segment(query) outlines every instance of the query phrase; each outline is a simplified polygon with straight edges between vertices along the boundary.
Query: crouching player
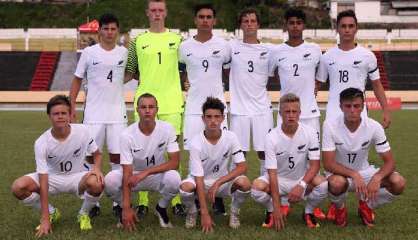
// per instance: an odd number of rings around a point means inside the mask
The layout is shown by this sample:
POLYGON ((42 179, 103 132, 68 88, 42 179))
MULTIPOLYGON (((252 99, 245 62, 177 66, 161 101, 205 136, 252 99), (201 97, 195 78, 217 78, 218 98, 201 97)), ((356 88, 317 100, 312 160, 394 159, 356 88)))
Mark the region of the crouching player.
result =
POLYGON ((189 144, 190 149, 189 176, 180 184, 180 193, 183 203, 187 206, 186 228, 191 228, 196 225, 197 213, 197 209, 195 203, 195 194, 200 204, 201 225, 204 233, 212 232, 214 223, 208 211, 206 200, 207 197, 210 202, 214 203, 216 197, 224 197, 232 195, 232 199, 229 226, 234 229, 240 227, 239 214, 240 206, 245 200, 249 193, 251 185, 249 179, 244 175, 247 169, 245 158, 235 134, 230 131, 221 129, 221 125, 224 120, 224 114, 225 106, 219 99, 215 98, 209 97, 203 105, 202 110, 203 114, 202 119, 206 128, 193 138, 189 144))
POLYGON ((70 124, 70 102, 67 96, 57 95, 49 100, 47 107, 47 111, 52 127, 42 134, 35 142, 35 150, 36 172, 18 178, 12 185, 12 191, 15 196, 25 204, 41 211, 41 223, 36 229, 36 236, 39 237, 49 234, 53 230, 51 224, 56 222, 60 217, 60 213, 58 209, 53 207, 48 201, 48 194, 72 193, 84 198, 84 200, 78 215, 81 230, 88 230, 92 228, 88 214, 98 201, 104 188, 103 181, 103 176, 101 170, 101 155, 95 142, 84 125, 78 124, 70 124), (94 166, 91 172, 86 171, 83 165, 86 154, 93 154, 94 166))
POLYGON ((173 127, 168 123, 156 119, 158 107, 156 98, 152 94, 144 93, 138 98, 137 111, 141 120, 132 124, 122 133, 120 145, 121 151, 121 157, 120 162, 123 170, 114 170, 107 174, 105 178, 106 187, 105 192, 111 199, 119 204, 122 208, 117 215, 126 230, 131 231, 136 229, 137 216, 131 206, 131 192, 146 191, 152 191, 159 192, 162 196, 155 208, 155 213, 159 219, 160 226, 164 228, 171 228, 172 225, 169 220, 166 209, 172 199, 177 194, 181 180, 179 173, 177 171, 179 163, 179 148, 175 131, 173 127), (168 161, 164 160, 166 152, 168 156, 168 161))
POLYGON ((383 128, 379 123, 372 119, 361 115, 364 107, 364 96, 363 92, 355 88, 349 88, 344 90, 340 94, 340 107, 343 113, 340 117, 334 120, 325 121, 323 127, 323 146, 322 146, 324 166, 329 175, 328 178, 330 199, 335 206, 334 218, 336 225, 342 227, 347 225, 347 209, 345 205, 345 201, 348 191, 355 191, 359 199, 359 205, 358 212, 360 217, 364 224, 370 227, 373 226, 375 217, 373 210, 377 207, 394 200, 395 196, 401 194, 405 187, 406 181, 399 173, 395 172, 395 162, 391 152, 389 144, 384 132, 383 128), (379 169, 368 163, 368 155, 369 149, 373 144, 377 152, 384 163, 379 169))
POLYGON ((268 228, 274 228, 277 230, 283 229, 285 217, 281 210, 280 203, 280 196, 286 196, 291 204, 307 199, 303 215, 303 219, 309 228, 320 227, 314 216, 313 211, 327 195, 327 183, 324 177, 318 175, 320 167, 320 155, 317 131, 306 125, 299 123, 300 109, 300 101, 298 97, 290 92, 282 96, 280 100, 280 114, 282 118, 282 122, 281 126, 275 128, 266 136, 265 149, 266 157, 265 164, 268 174, 258 177, 253 183, 251 194, 255 201, 260 203, 267 208, 266 219, 262 226, 268 228))

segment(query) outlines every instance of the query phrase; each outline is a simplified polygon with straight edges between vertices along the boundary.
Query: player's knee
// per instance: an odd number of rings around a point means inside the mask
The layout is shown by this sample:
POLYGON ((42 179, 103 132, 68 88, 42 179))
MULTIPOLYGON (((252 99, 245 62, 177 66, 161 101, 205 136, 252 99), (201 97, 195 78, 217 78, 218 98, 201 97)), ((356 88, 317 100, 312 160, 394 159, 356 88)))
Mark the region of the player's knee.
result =
POLYGON ((94 196, 98 196, 99 195, 103 192, 104 188, 103 184, 101 184, 98 180, 96 176, 92 175, 88 177, 86 181, 87 188, 87 192, 92 195, 94 196))
POLYGON ((24 193, 26 189, 26 184, 20 179, 16 179, 13 183, 11 187, 11 191, 15 197, 21 200, 24 198, 24 193))
POLYGON ((251 187, 251 184, 249 178, 245 176, 240 176, 242 177, 237 178, 234 183, 240 191, 244 191, 245 192, 250 191, 251 187))
POLYGON ((314 187, 317 186, 326 181, 326 178, 325 177, 321 175, 319 175, 315 176, 312 180, 311 183, 314 187))
POLYGON ((328 178, 328 191, 332 194, 337 196, 345 192, 347 192, 346 191, 348 187, 348 182, 346 178, 342 176, 337 175, 333 175, 328 178))
POLYGON ((252 189, 260 191, 265 191, 266 193, 268 186, 269 185, 265 182, 259 179, 255 179, 253 182, 252 187, 252 189))
POLYGON ((255 201, 261 203, 259 202, 264 202, 270 199, 270 195, 267 193, 263 191, 252 188, 251 191, 251 196, 255 201))
POLYGON ((406 184, 406 179, 402 176, 399 174, 392 174, 389 179, 390 183, 390 187, 389 191, 393 194, 395 195, 399 195, 404 191, 406 184))
POLYGON ((181 184, 180 187, 180 191, 181 189, 180 193, 184 192, 185 193, 190 193, 194 192, 195 188, 194 184, 193 184, 189 182, 185 182, 181 184))

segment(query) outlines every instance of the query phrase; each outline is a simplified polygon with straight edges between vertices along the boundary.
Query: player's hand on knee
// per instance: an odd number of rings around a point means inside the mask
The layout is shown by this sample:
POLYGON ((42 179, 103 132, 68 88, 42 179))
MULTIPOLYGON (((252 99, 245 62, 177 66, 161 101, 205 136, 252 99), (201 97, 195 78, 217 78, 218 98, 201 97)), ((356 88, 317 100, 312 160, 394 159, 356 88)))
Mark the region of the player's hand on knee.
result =
POLYGON ((94 168, 91 172, 92 172, 91 174, 95 175, 97 179, 97 180, 100 184, 104 185, 104 176, 100 169, 98 169, 94 168))
POLYGON ((208 192, 208 197, 210 202, 213 203, 215 202, 216 194, 220 186, 219 185, 216 181, 209 189, 208 192))
POLYGON ((280 208, 276 208, 278 209, 274 209, 272 214, 273 216, 274 226, 276 231, 278 231, 284 228, 285 222, 285 218, 283 214, 281 213, 280 208))
POLYGON ((355 188, 357 196, 361 199, 367 200, 368 198, 368 193, 367 186, 364 181, 362 177, 357 172, 356 174, 353 178, 352 177, 355 188))
POLYGON ((44 219, 46 220, 41 220, 41 223, 39 228, 36 233, 36 237, 39 238, 43 236, 45 236, 52 232, 52 226, 49 220, 50 219, 44 219))
POLYGON ((136 230, 136 224, 138 221, 137 215, 135 214, 134 210, 130 207, 126 209, 124 208, 122 211, 122 222, 124 229, 128 231, 132 231, 136 230))
POLYGON ((212 219, 209 213, 205 213, 201 214, 201 220, 202 232, 207 233, 209 233, 213 231, 214 224, 212 219))
POLYGON ((289 192, 288 197, 288 201, 291 203, 295 203, 301 201, 303 196, 302 196, 304 192, 304 188, 302 186, 298 185, 297 185, 289 192))
POLYGON ((375 201, 376 197, 381 185, 381 180, 377 177, 374 176, 367 185, 368 197, 369 200, 374 201, 375 201))

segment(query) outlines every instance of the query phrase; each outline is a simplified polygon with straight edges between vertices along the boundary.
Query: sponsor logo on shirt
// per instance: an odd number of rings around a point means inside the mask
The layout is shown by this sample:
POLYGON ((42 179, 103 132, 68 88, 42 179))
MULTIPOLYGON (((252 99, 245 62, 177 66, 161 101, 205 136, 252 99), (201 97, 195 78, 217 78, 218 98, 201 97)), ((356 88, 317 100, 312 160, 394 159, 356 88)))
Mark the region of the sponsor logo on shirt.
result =
POLYGON ((79 157, 81 154, 81 147, 77 149, 73 152, 73 157, 79 157))
POLYGON ((120 60, 118 63, 118 65, 119 65, 123 64, 124 60, 120 60))
POLYGON ((48 157, 47 155, 48 159, 56 158, 56 155, 48 155, 48 157))
POLYGON ((208 158, 209 160, 209 157, 205 157, 207 158, 201 159, 201 162, 203 162, 207 160, 208 158))
POLYGON ((149 47, 151 45, 146 45, 142 46, 142 49, 145 49, 149 47))
POLYGON ((169 43, 169 49, 177 49, 175 47, 175 43, 169 43))
POLYGON ((358 61, 354 61, 353 64, 353 68, 359 68, 360 67, 360 63, 363 61, 359 60, 356 60, 358 61))
POLYGON ((212 52, 212 57, 216 58, 220 58, 222 56, 219 55, 220 51, 221 50, 216 50, 212 52))
POLYGON ((361 149, 368 149, 368 146, 370 142, 370 140, 367 140, 369 141, 364 141, 366 142, 362 143, 361 147, 363 148, 361 149))
POLYGON ((238 52, 234 52, 234 55, 236 55, 240 54, 239 50, 238 52))
POLYGON ((310 112, 315 113, 318 111, 315 109, 310 112))
POLYGON ((266 56, 268 52, 267 51, 265 52, 261 52, 260 55, 260 59, 265 59, 268 57, 266 56))
POLYGON ((228 151, 224 153, 223 156, 224 159, 228 157, 228 151))
POLYGON ((312 53, 307 53, 303 55, 303 59, 306 61, 312 60, 311 56, 310 58, 311 54, 312 53))
POLYGON ((299 152, 303 152, 304 147, 305 149, 306 144, 302 144, 304 145, 301 145, 297 147, 298 151, 299 152))
POLYGON ((101 62, 96 62, 94 60, 92 64, 95 65, 99 64, 101 62))
POLYGON ((190 53, 185 56, 189 57, 193 54, 191 53, 190 53))
POLYGON ((329 63, 329 66, 331 66, 335 64, 335 60, 334 62, 329 63))
POLYGON ((140 151, 144 149, 141 148, 139 149, 133 149, 134 154, 135 153, 140 151))
POLYGON ((283 154, 284 152, 285 151, 277 153, 276 152, 276 156, 279 156, 283 154))
POLYGON ((163 147, 165 143, 166 142, 163 142, 159 144, 158 147, 159 148, 163 147))
POLYGON ((279 58, 278 61, 280 62, 286 59, 286 57, 282 57, 284 58, 279 58))
POLYGON ((343 143, 335 142, 336 143, 334 144, 338 146, 343 145, 343 143))

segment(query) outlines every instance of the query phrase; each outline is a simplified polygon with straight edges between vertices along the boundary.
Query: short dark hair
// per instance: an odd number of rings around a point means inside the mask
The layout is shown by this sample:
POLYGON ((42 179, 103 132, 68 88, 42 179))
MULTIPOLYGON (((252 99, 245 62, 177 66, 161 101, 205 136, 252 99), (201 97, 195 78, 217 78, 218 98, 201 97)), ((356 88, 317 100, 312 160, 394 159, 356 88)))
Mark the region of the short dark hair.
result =
POLYGON ((250 14, 254 14, 256 15, 257 23, 260 24, 260 16, 258 12, 255 8, 247 8, 243 10, 242 10, 239 15, 238 18, 238 25, 241 25, 242 19, 245 16, 250 14))
POLYGON ((306 15, 303 10, 296 8, 289 8, 285 13, 285 17, 286 23, 291 17, 295 17, 302 20, 305 24, 306 20, 306 15))
POLYGON ((194 10, 194 16, 197 16, 197 14, 200 10, 205 9, 209 9, 213 12, 213 16, 216 17, 216 11, 213 5, 214 4, 207 3, 203 3, 205 4, 199 4, 195 5, 194 10))
POLYGON ((347 17, 351 17, 355 20, 356 26, 357 24, 357 18, 355 12, 352 10, 347 10, 343 11, 339 13, 338 12, 337 19, 337 27, 342 18, 347 17))
POLYGON ((139 106, 139 103, 142 98, 153 98, 155 101, 157 106, 158 106, 158 102, 155 96, 149 93, 144 93, 138 97, 137 102, 137 106, 139 106))
POLYGON ((210 109, 214 109, 219 110, 221 111, 222 115, 224 114, 225 106, 223 102, 220 99, 212 97, 208 97, 202 106, 202 109, 203 115, 205 114, 206 110, 210 109))
POLYGON ((50 99, 47 104, 47 114, 49 115, 52 108, 53 107, 57 105, 63 105, 68 106, 71 110, 71 105, 69 97, 64 95, 56 95, 50 99))
POLYGON ((99 19, 99 28, 100 28, 104 25, 112 23, 116 23, 116 24, 119 29, 119 21, 116 16, 111 13, 106 13, 102 15, 101 16, 99 19))
POLYGON ((347 100, 351 101, 355 99, 356 98, 361 98, 363 103, 364 101, 364 94, 360 89, 354 88, 348 88, 344 90, 340 93, 340 103, 344 102, 342 101, 347 101, 347 100))

